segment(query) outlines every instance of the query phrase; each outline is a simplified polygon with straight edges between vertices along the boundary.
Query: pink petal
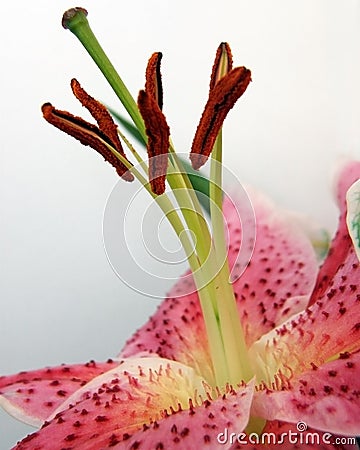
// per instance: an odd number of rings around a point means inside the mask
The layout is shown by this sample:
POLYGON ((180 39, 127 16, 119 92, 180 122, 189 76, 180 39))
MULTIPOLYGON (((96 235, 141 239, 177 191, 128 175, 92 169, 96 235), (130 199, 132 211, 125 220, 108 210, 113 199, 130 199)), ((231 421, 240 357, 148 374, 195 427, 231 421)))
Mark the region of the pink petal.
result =
MULTIPOLYGON (((277 421, 272 421, 267 423, 263 431, 263 436, 260 438, 260 442, 264 442, 264 445, 256 443, 256 436, 251 437, 253 444, 249 443, 245 445, 235 444, 230 450, 259 450, 263 449, 272 450, 293 450, 297 449, 318 450, 329 450, 333 449, 344 450, 358 450, 357 444, 349 444, 345 442, 351 442, 345 438, 338 436, 330 436, 329 433, 324 433, 318 430, 308 428, 304 431, 299 431, 304 423, 299 423, 299 429, 293 424, 277 421), (344 442, 344 446, 340 443, 344 442)), ((243 440, 241 436, 239 440, 243 440)))
MULTIPOLYGON (((80 448, 97 449, 111 447, 124 440, 131 434, 154 422, 158 422, 177 411, 189 409, 191 403, 195 408, 202 405, 207 398, 207 393, 209 389, 202 379, 190 368, 176 362, 157 358, 135 358, 124 361, 117 367, 94 379, 76 392, 62 405, 59 411, 55 411, 55 416, 38 432, 27 437, 15 448, 19 449, 54 449, 54 441, 57 448, 80 448)), ((246 392, 250 399, 247 401, 244 414, 247 420, 251 397, 252 390, 250 386, 246 392)), ((243 393, 239 391, 239 397, 243 393)), ((190 412, 186 411, 188 417, 190 412)))
MULTIPOLYGON (((247 342, 249 346, 264 334, 286 320, 290 316, 300 311, 312 292, 318 267, 314 250, 309 239, 304 232, 289 215, 276 208, 270 201, 258 194, 251 194, 251 200, 254 208, 256 219, 256 239, 253 253, 246 269, 234 285, 234 289, 247 342)), ((236 210, 225 203, 225 212, 231 238, 229 257, 231 266, 233 265, 240 246, 247 245, 241 243, 239 218, 236 210)), ((241 216, 245 233, 247 224, 241 216)))
POLYGON ((334 434, 353 436, 360 434, 360 380, 359 376, 360 358, 360 352, 353 354, 344 353, 338 360, 327 363, 320 368, 315 367, 311 370, 292 378, 289 382, 282 382, 280 374, 275 382, 277 389, 263 389, 255 393, 251 414, 270 420, 281 420, 294 423, 302 421, 312 428, 330 432, 334 434))
MULTIPOLYGON (((258 195, 254 195, 253 202, 257 220, 257 240, 251 262, 239 280, 235 282, 234 288, 247 339, 249 343, 302 308, 307 301, 312 288, 317 267, 315 255, 308 238, 289 220, 264 199, 258 195), (292 269, 289 274, 288 267, 292 269)), ((204 325, 196 292, 188 295, 182 294, 194 288, 188 276, 176 284, 165 301, 160 306, 157 312, 150 319, 126 344, 120 355, 123 358, 146 353, 155 353, 162 357, 179 361, 194 368, 211 382, 213 376, 204 325)), ((224 205, 224 210, 230 232, 230 241, 229 258, 234 267, 233 275, 237 276, 236 260, 240 246, 245 251, 245 255, 252 255, 245 250, 251 245, 252 234, 248 235, 245 242, 241 244, 242 234, 241 227, 234 207, 228 199, 224 205)), ((251 217, 242 215, 242 223, 251 222, 251 217)), ((249 261, 241 261, 240 269, 249 261)))
POLYGON ((18 419, 31 425, 40 426, 48 416, 74 392, 93 378, 115 367, 118 364, 110 360, 105 363, 96 363, 92 361, 88 363, 79 365, 67 365, 26 372, 21 372, 17 375, 5 376, 0 377, 0 405, 9 413, 18 419))
POLYGON ((343 166, 338 176, 338 180, 336 184, 336 198, 340 211, 339 225, 336 235, 333 240, 327 257, 319 272, 315 287, 310 300, 309 305, 315 303, 319 297, 323 295, 328 288, 331 281, 334 277, 340 265, 347 257, 348 252, 352 247, 352 242, 349 235, 346 220, 346 192, 354 182, 360 178, 360 161, 352 161, 343 166))
POLYGON ((349 160, 341 166, 338 172, 335 177, 335 196, 338 206, 342 212, 345 207, 345 200, 346 194, 348 190, 353 183, 360 178, 360 161, 354 160, 349 160))
POLYGON ((249 412, 252 396, 252 387, 248 386, 234 391, 230 390, 227 394, 212 401, 207 400, 199 407, 184 411, 177 412, 135 433, 127 440, 121 442, 113 448, 120 450, 137 449, 142 450, 155 449, 169 449, 178 448, 182 450, 206 449, 213 450, 227 450, 231 446, 224 443, 226 429, 235 429, 239 432, 243 431, 248 422, 249 412))
POLYGON ((360 349, 360 298, 359 275, 359 264, 354 249, 350 248, 346 260, 339 266, 338 270, 327 291, 310 307, 300 314, 261 338, 249 350, 253 358, 258 358, 257 367, 267 367, 270 375, 264 372, 258 376, 260 380, 269 381, 274 373, 280 370, 288 376, 291 376, 291 372, 299 373, 308 370, 313 364, 320 366, 343 352, 352 352, 360 349))
POLYGON ((146 353, 159 355, 160 357, 178 361, 188 366, 192 367, 210 383, 214 385, 214 376, 208 346, 204 323, 198 299, 197 292, 179 298, 175 297, 178 295, 183 284, 187 287, 187 282, 180 280, 171 291, 168 298, 163 301, 157 311, 141 329, 136 332, 126 344, 119 357, 126 358, 136 355, 146 353))

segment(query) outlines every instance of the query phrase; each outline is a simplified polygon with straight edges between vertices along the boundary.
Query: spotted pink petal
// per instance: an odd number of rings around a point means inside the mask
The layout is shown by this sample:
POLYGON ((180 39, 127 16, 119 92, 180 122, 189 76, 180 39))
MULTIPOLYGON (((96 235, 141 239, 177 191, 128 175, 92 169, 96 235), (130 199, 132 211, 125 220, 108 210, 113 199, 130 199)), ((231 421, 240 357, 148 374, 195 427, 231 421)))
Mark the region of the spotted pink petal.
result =
MULTIPOLYGON (((359 275, 359 264, 354 250, 351 248, 346 259, 340 266, 327 291, 311 306, 303 312, 276 329, 264 336, 252 346, 249 353, 259 360, 258 366, 267 367, 274 373, 279 369, 288 376, 293 372, 298 373, 308 370, 313 365, 320 366, 345 351, 350 352, 358 350, 360 346, 360 298, 359 275)), ((264 374, 260 379, 268 380, 268 375, 264 374)))
POLYGON ((126 358, 140 354, 146 353, 159 355, 160 357, 178 361, 193 368, 212 384, 215 382, 209 351, 203 318, 199 305, 197 293, 190 294, 184 297, 176 298, 177 291, 183 283, 181 280, 172 290, 169 295, 162 303, 156 312, 141 329, 136 332, 126 344, 119 357, 126 358))
MULTIPOLYGON (((346 437, 334 435, 310 428, 300 432, 295 424, 278 421, 268 421, 260 438, 264 444, 257 444, 256 435, 252 439, 252 443, 248 443, 244 445, 236 444, 230 450, 297 450, 301 449, 308 450, 358 450, 356 443, 351 444, 354 438, 351 438, 351 441, 346 437)), ((301 426, 305 423, 298 423, 301 431, 301 426)), ((239 441, 243 440, 241 435, 239 441)))
MULTIPOLYGON (((264 389, 255 393, 251 414, 262 417, 268 420, 281 420, 294 423, 301 421, 313 428, 341 435, 355 436, 360 434, 360 380, 359 376, 360 360, 360 352, 352 354, 344 353, 339 359, 325 364, 321 367, 314 366, 311 370, 297 375, 291 379, 289 383, 284 383, 281 390, 264 389)), ((277 382, 281 383, 280 375, 277 382)))
POLYGON ((315 287, 310 300, 309 305, 315 303, 324 293, 328 288, 337 271, 339 266, 347 257, 348 252, 352 248, 352 244, 347 227, 346 220, 346 193, 353 183, 360 178, 360 161, 351 161, 344 165, 338 175, 335 190, 336 200, 340 210, 339 226, 336 235, 333 240, 327 257, 319 272, 315 287))
MULTIPOLYGON (((235 282, 234 289, 247 339, 249 343, 299 310, 307 301, 313 285, 317 268, 315 255, 308 238, 285 214, 281 214, 270 202, 258 195, 252 196, 257 222, 257 239, 251 262, 239 280, 235 282)), ((136 332, 126 344, 120 355, 125 358, 146 352, 155 353, 162 357, 179 361, 194 368, 208 380, 213 380, 213 376, 204 324, 196 292, 186 295, 182 294, 195 289, 191 279, 187 276, 176 284, 158 310, 142 328, 136 332)), ((240 247, 250 256, 246 251, 248 245, 252 246, 251 232, 242 244, 242 229, 234 207, 228 199, 223 206, 230 233, 229 257, 237 275, 236 261, 240 247)), ((246 223, 247 217, 242 216, 242 223, 246 223)))
POLYGON ((128 440, 121 442, 113 448, 117 450, 141 449, 145 450, 152 449, 167 449, 192 450, 197 449, 220 450, 230 449, 230 445, 224 445, 221 440, 223 431, 228 427, 241 431, 246 427, 249 417, 248 413, 252 397, 252 388, 250 386, 241 388, 236 391, 230 390, 227 394, 212 401, 207 400, 199 407, 185 411, 181 411, 164 418, 161 422, 156 422, 131 436, 128 440))
POLYGON ((45 419, 69 397, 78 389, 93 378, 109 370, 119 364, 109 360, 105 363, 96 363, 93 361, 85 364, 73 365, 62 365, 58 367, 51 367, 39 370, 26 372, 21 372, 17 375, 5 376, 0 377, 0 405, 9 413, 18 419, 31 425, 37 426, 41 426, 45 419))
MULTIPOLYGON (((131 435, 154 422, 158 422, 172 414, 180 414, 183 410, 189 419, 183 422, 195 434, 198 427, 198 421, 191 422, 192 415, 188 410, 193 408, 197 411, 207 407, 208 395, 218 396, 192 369, 176 362, 157 358, 133 358, 121 362, 119 366, 97 377, 74 393, 48 420, 40 431, 25 438, 16 448, 20 450, 29 449, 53 449, 53 442, 56 442, 59 448, 84 449, 96 449, 112 447, 123 441, 128 441, 131 435)), ((239 413, 241 427, 247 422, 253 389, 250 385, 239 389, 235 396, 234 403, 244 396, 244 404, 236 411, 232 411, 234 421, 239 413)))
MULTIPOLYGON (((246 340, 249 346, 267 332, 283 322, 292 315, 300 311, 312 292, 318 267, 314 250, 307 235, 289 215, 273 205, 269 200, 257 193, 251 193, 251 199, 255 213, 256 223, 256 238, 254 251, 246 269, 234 284, 234 291, 237 298, 239 312, 244 329, 246 340)), ((228 225, 230 238, 230 250, 229 254, 230 266, 234 264, 238 249, 247 246, 247 242, 241 243, 241 226, 236 209, 225 204, 225 213, 228 225)), ((245 218, 241 217, 243 224, 245 218)), ((236 265, 234 274, 236 276, 236 265)))

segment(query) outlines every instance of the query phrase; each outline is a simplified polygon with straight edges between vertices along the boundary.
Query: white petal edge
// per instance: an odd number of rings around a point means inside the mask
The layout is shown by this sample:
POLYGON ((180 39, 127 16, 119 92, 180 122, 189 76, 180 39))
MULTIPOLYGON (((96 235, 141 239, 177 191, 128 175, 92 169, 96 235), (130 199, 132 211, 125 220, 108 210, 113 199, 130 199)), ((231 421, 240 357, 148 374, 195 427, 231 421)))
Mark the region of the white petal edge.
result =
POLYGON ((350 237, 351 237, 357 256, 360 262, 360 178, 351 186, 347 192, 346 196, 347 208, 347 214, 346 221, 350 237))
POLYGON ((23 409, 14 405, 11 401, 7 400, 4 396, 0 395, 0 407, 10 415, 21 422, 39 429, 43 423, 43 420, 35 417, 31 415, 26 414, 23 409))

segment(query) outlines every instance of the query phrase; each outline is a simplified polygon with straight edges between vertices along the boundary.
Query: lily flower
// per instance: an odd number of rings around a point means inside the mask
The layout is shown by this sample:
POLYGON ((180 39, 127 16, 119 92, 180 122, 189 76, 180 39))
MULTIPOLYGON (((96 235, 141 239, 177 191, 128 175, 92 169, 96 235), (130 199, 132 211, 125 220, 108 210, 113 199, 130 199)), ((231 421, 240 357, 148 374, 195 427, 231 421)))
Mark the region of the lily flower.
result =
MULTIPOLYGON (((250 265, 233 286, 254 367, 258 374, 256 388, 253 381, 222 389, 215 387, 204 323, 196 293, 181 296, 184 282, 180 280, 152 318, 128 342, 118 357, 107 362, 49 368, 0 378, 1 404, 19 419, 43 428, 16 445, 18 449, 52 449, 55 442, 61 448, 116 448, 123 449, 257 448, 253 446, 230 446, 230 432, 240 433, 245 430, 251 416, 266 419, 264 432, 278 435, 297 431, 294 425, 302 421, 314 430, 319 430, 320 445, 312 448, 352 448, 332 445, 339 434, 352 436, 359 433, 359 400, 360 390, 358 368, 360 364, 358 262, 346 225, 344 195, 349 185, 360 176, 360 163, 348 163, 340 176, 337 192, 342 213, 338 231, 327 258, 317 273, 315 257, 307 236, 265 199, 258 196, 253 197, 257 221, 257 240, 250 265)), ((235 257, 241 233, 233 205, 225 204, 230 232, 230 259, 235 257)), ((287 448, 298 448, 286 441, 287 448)))
MULTIPOLYGON (((191 278, 187 275, 180 279, 148 322, 133 335, 117 357, 106 362, 66 365, 0 377, 0 405, 17 418, 40 428, 13 447, 19 450, 74 449, 170 449, 275 449, 281 444, 285 449, 305 448, 312 449, 357 448, 354 436, 360 434, 359 414, 360 410, 360 293, 359 289, 360 207, 360 162, 350 162, 341 169, 336 184, 336 197, 340 212, 339 227, 326 258, 320 268, 310 239, 305 231, 266 198, 249 190, 255 221, 251 215, 238 217, 238 194, 223 199, 221 187, 221 126, 227 114, 250 83, 250 71, 242 67, 233 69, 230 47, 221 43, 216 56, 211 78, 209 97, 193 142, 190 160, 197 169, 211 157, 210 191, 212 236, 206 226, 190 184, 174 151, 165 117, 162 112, 162 92, 158 52, 151 57, 147 68, 145 90, 140 92, 137 111, 117 78, 115 88, 147 144, 149 166, 141 160, 130 144, 129 148, 149 177, 149 182, 128 160, 108 127, 109 119, 98 102, 86 94, 77 82, 71 82, 98 124, 99 129, 46 103, 42 110, 47 121, 102 153, 124 179, 138 178, 164 211, 183 245, 189 261, 191 278), (183 234, 184 228, 165 191, 166 181, 173 191, 184 220, 198 239, 193 243, 183 234), (240 265, 239 253, 243 248, 251 250, 251 258, 240 265), (254 224, 256 240, 247 234, 249 224, 254 224), (224 213, 225 223, 219 219, 218 210, 224 213), (228 232, 226 242, 224 224, 228 232)), ((65 14, 63 23, 91 50, 99 45, 90 32, 85 10, 76 7, 65 14)), ((101 51, 96 47, 95 58, 103 58, 101 51)), ((97 61, 106 74, 109 66, 97 61)))

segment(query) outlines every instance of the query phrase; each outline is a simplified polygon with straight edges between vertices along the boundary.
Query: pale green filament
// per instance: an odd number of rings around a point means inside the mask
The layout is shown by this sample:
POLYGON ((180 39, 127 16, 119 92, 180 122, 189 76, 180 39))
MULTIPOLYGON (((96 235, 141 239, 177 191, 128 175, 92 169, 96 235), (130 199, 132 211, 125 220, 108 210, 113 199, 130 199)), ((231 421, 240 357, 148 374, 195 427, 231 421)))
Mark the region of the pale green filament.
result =
POLYGON ((123 133, 118 129, 117 130, 117 131, 119 135, 130 151, 132 153, 142 169, 147 176, 148 176, 148 167, 147 165, 140 155, 133 146, 123 133))
MULTIPOLYGON (((134 167, 116 150, 104 141, 102 141, 111 151, 129 170, 147 190, 157 203, 164 213, 180 240, 183 247, 191 268, 196 286, 200 286, 198 293, 206 327, 207 334, 209 341, 210 352, 213 363, 214 375, 215 376, 214 385, 223 386, 229 381, 229 375, 225 356, 224 347, 219 326, 218 317, 214 311, 213 304, 216 300, 216 288, 214 284, 214 279, 207 280, 208 274, 203 270, 201 261, 193 249, 193 246, 189 239, 182 222, 169 197, 165 194, 158 196, 152 192, 149 183, 138 170, 134 167)), ((189 200, 187 197, 189 191, 180 189, 177 200, 183 214, 185 209, 182 205, 183 202, 188 204, 189 200)), ((193 222, 187 217, 187 225, 201 241, 202 236, 197 227, 197 221, 193 222)), ((147 171, 147 167, 145 162, 141 160, 141 167, 147 171)))
POLYGON ((224 231, 225 225, 223 220, 222 207, 223 200, 222 181, 222 133, 221 129, 212 152, 210 180, 210 207, 213 236, 217 264, 219 265, 219 272, 217 278, 218 287, 217 306, 219 313, 220 328, 223 339, 228 369, 230 376, 230 382, 236 384, 242 380, 249 381, 253 375, 250 365, 247 349, 234 294, 231 282, 227 256, 227 246, 224 231))

